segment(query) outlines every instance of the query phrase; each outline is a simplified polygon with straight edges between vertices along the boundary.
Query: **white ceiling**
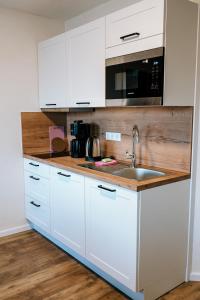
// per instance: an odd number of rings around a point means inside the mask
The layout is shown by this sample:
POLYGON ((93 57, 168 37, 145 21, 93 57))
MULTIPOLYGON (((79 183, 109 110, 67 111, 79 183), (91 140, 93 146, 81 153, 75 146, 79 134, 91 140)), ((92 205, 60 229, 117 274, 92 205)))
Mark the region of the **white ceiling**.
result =
POLYGON ((52 18, 56 18, 66 20, 78 15, 86 11, 104 3, 110 0, 0 0, 0 7, 7 8, 15 9, 33 14, 46 17, 52 18))

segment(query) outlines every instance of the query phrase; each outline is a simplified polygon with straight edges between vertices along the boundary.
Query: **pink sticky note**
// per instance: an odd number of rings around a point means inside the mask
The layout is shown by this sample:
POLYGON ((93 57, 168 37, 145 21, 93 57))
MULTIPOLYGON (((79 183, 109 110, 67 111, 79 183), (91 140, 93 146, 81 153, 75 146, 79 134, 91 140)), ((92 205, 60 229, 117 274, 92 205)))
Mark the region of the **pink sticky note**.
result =
POLYGON ((65 135, 64 130, 64 126, 52 126, 50 127, 49 128, 49 134, 50 146, 50 150, 51 154, 53 152, 52 145, 52 140, 55 138, 60 138, 64 140, 65 135))

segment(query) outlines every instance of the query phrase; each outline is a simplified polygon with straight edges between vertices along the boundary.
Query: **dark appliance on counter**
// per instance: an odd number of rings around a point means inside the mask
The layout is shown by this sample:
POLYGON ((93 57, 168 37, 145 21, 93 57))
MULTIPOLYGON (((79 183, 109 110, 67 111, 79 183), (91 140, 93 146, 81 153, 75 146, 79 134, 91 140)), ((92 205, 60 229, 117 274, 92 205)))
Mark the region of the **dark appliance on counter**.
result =
POLYGON ((101 159, 100 142, 98 138, 96 137, 89 137, 86 144, 86 161, 100 161, 101 159))
POLYGON ((85 157, 86 153, 86 144, 87 140, 90 135, 90 124, 83 123, 83 121, 79 120, 75 121, 70 126, 71 131, 71 135, 76 137, 71 142, 70 149, 71 157, 76 158, 81 158, 85 157))
POLYGON ((156 105, 163 105, 163 95, 164 73, 164 48, 157 48, 155 49, 149 50, 108 59, 106 61, 106 106, 133 106, 156 105))
POLYGON ((54 158, 65 157, 69 156, 69 152, 67 151, 65 152, 58 152, 54 153, 50 152, 42 153, 33 154, 32 156, 40 159, 49 159, 54 158))

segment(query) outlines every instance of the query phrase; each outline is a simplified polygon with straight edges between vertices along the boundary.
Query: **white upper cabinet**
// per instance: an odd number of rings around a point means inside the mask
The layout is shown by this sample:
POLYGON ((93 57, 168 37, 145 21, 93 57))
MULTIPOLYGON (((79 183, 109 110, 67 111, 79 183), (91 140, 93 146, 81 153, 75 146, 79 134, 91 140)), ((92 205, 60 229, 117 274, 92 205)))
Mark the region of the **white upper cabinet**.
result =
POLYGON ((66 51, 65 34, 62 34, 53 38, 40 43, 39 45, 38 52, 39 78, 39 92, 40 108, 59 108, 68 107, 67 100, 67 74, 66 51))
POLYGON ((90 23, 74 29, 68 32, 67 33, 67 42, 68 64, 69 84, 70 106, 73 107, 101 107, 105 106, 105 18, 102 18, 90 23))
POLYGON ((39 91, 40 107, 44 109, 49 108, 76 108, 105 107, 105 60, 107 59, 161 47, 165 48, 164 90, 163 103, 164 106, 194 106, 194 101, 196 62, 198 9, 196 4, 186 0, 144 0, 89 23, 76 28, 39 44, 38 56, 39 70, 39 91))
POLYGON ((106 54, 107 58, 117 56, 145 50, 163 46, 164 18, 164 0, 145 0, 137 3, 133 5, 123 9, 115 12, 111 14, 106 17, 106 44, 107 52, 106 54))

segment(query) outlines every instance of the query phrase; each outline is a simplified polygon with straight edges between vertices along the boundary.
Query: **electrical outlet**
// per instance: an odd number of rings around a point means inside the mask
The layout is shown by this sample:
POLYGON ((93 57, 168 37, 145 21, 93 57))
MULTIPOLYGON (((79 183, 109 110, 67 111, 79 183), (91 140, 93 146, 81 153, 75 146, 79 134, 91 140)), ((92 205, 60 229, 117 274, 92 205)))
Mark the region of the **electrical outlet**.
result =
POLYGON ((121 133, 115 133, 115 141, 121 142, 121 133))
POLYGON ((106 132, 106 140, 111 140, 111 133, 110 132, 106 132))
POLYGON ((121 133, 110 132, 106 132, 106 140, 114 141, 118 141, 119 143, 121 140, 121 133))

